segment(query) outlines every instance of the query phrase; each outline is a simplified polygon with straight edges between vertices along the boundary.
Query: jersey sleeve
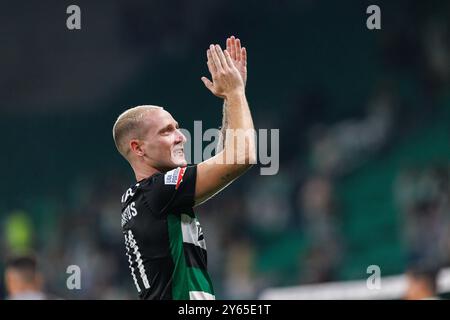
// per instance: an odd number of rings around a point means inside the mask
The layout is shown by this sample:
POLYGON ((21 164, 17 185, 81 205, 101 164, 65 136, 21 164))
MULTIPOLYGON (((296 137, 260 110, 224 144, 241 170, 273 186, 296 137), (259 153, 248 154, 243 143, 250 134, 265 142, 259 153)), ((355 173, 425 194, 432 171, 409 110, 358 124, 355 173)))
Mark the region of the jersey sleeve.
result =
POLYGON ((154 175, 145 191, 146 202, 152 212, 159 214, 169 213, 175 209, 188 208, 192 208, 195 203, 195 191, 197 171, 197 165, 192 165, 194 166, 179 167, 167 172, 154 175))

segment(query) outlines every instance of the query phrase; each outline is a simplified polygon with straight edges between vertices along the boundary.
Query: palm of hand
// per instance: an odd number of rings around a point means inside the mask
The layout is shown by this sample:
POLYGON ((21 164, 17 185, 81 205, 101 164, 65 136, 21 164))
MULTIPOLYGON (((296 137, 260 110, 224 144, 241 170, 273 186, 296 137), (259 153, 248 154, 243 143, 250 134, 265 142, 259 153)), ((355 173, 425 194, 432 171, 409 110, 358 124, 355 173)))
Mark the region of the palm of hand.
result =
POLYGON ((234 59, 233 58, 233 62, 235 66, 238 70, 243 80, 244 84, 246 84, 247 76, 247 68, 243 63, 242 61, 238 61, 234 59))

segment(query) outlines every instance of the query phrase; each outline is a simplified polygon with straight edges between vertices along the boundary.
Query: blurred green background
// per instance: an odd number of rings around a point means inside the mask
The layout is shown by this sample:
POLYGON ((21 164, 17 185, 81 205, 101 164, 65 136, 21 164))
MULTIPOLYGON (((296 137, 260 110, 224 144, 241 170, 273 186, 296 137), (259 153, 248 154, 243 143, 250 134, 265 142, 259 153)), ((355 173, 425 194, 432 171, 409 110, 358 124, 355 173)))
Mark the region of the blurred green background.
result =
POLYGON ((221 125, 221 101, 211 95, 199 79, 207 73, 205 51, 210 43, 222 44, 229 35, 239 36, 249 53, 247 94, 257 128, 280 129, 280 170, 276 176, 261 176, 257 167, 197 211, 206 236, 210 272, 219 298, 256 298, 264 288, 365 278, 367 265, 379 264, 383 276, 402 273, 411 265, 422 263, 448 267, 450 255, 449 187, 450 163, 450 9, 448 1, 362 1, 350 3, 317 1, 261 1, 233 2, 221 1, 150 1, 77 1, 82 13, 82 30, 70 32, 65 26, 67 1, 17 2, 1 11, 0 127, 3 134, 0 194, 0 271, 9 254, 34 251, 46 276, 46 289, 62 298, 77 299, 137 298, 128 269, 120 226, 120 195, 133 181, 132 171, 115 150, 110 129, 118 115, 128 107, 144 104, 164 105, 185 129, 192 130, 195 119, 203 121, 203 130, 221 125), (72 291, 65 289, 66 268, 75 263, 83 269, 82 290, 72 291), (366 9, 371 4, 380 5, 382 30, 366 29, 366 9))

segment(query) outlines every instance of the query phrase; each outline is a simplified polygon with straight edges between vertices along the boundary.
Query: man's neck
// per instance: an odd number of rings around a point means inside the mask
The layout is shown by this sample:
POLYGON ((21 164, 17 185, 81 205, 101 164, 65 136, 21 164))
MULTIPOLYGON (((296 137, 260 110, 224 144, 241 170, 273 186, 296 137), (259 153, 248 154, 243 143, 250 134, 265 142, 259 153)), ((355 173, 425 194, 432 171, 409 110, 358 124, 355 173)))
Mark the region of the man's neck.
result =
POLYGON ((145 167, 139 168, 134 169, 136 180, 136 181, 140 181, 149 177, 158 172, 161 172, 157 169, 152 167, 146 166, 145 167))

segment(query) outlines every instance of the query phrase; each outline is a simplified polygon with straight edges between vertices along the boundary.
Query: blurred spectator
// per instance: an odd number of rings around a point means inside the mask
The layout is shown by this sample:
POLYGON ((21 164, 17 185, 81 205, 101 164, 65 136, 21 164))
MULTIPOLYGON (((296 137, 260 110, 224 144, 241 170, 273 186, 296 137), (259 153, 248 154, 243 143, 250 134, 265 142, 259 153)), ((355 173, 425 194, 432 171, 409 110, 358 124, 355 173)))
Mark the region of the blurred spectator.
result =
POLYGON ((417 267, 413 267, 406 271, 407 283, 407 290, 404 297, 405 300, 421 300, 438 299, 437 285, 437 281, 438 269, 434 268, 417 267))
POLYGON ((303 222, 302 226, 307 238, 309 245, 307 249, 306 256, 300 258, 304 261, 303 270, 299 280, 303 283, 314 283, 335 280, 335 273, 337 269, 342 255, 343 239, 340 234, 340 218, 338 214, 332 182, 328 177, 316 175, 308 179, 298 193, 298 205, 302 213, 303 222))
POLYGON ((448 246, 449 229, 450 225, 449 182, 449 172, 446 166, 436 166, 421 168, 405 168, 398 176, 394 188, 394 193, 402 218, 403 231, 404 239, 408 254, 410 260, 429 261, 434 261, 437 263, 446 263, 450 262, 450 254, 448 246))
POLYGON ((12 258, 6 263, 5 278, 6 289, 8 294, 7 299, 12 300, 42 300, 47 299, 47 295, 43 291, 43 276, 38 268, 36 259, 30 255, 25 256, 19 256, 12 258))
POLYGON ((246 209, 250 225, 255 229, 257 233, 264 234, 275 234, 284 231, 289 223, 290 218, 292 214, 292 209, 289 204, 289 196, 293 186, 294 180, 294 176, 290 177, 290 173, 284 170, 280 170, 278 174, 273 176, 260 176, 250 180, 245 198, 246 209))
POLYGON ((227 296, 231 299, 251 299, 255 296, 256 290, 256 286, 254 274, 254 269, 255 249, 251 242, 243 240, 245 241, 236 241, 228 248, 225 273, 225 291, 227 296))
POLYGON ((335 202, 332 183, 330 179, 324 176, 314 176, 307 180, 299 191, 298 198, 299 206, 302 211, 303 222, 305 231, 309 234, 313 242, 335 242, 336 236, 339 218, 336 211, 337 207, 335 202))

